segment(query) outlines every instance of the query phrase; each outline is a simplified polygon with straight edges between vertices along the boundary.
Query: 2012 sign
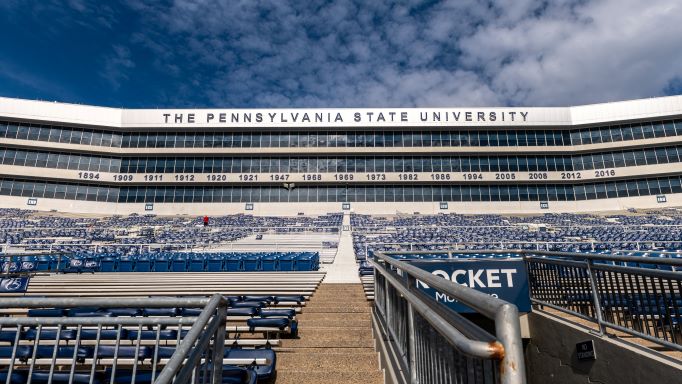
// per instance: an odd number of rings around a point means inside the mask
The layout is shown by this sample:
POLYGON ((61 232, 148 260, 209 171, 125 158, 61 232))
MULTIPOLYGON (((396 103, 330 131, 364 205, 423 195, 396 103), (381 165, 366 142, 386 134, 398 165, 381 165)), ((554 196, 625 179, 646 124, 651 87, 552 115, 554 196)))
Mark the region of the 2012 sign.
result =
MULTIPOLYGON (((441 259, 429 261, 411 261, 413 265, 430 272, 434 275, 442 277, 460 285, 472 288, 516 305, 520 312, 530 312, 531 307, 528 283, 528 277, 524 262, 520 260, 487 260, 465 259, 441 259)), ((461 313, 474 312, 473 310, 455 299, 430 287, 421 281, 417 281, 417 287, 425 292, 437 301, 446 305, 453 310, 461 313)))

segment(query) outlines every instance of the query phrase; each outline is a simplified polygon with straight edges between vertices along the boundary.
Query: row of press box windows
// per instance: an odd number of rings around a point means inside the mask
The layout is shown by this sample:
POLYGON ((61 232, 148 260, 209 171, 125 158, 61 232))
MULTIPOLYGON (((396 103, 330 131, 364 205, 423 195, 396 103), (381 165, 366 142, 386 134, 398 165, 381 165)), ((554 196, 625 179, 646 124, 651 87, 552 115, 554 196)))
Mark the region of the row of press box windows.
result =
POLYGON ((35 198, 48 198, 127 203, 204 203, 221 202, 228 203, 279 202, 419 202, 452 201, 563 201, 656 195, 674 193, 682 193, 682 179, 678 176, 573 185, 567 184, 523 185, 460 185, 438 186, 411 186, 305 187, 300 187, 290 190, 272 187, 245 188, 237 187, 112 187, 77 184, 67 184, 5 179, 0 180, 0 195, 21 196, 35 198))
POLYGON ((12 165, 116 173, 294 173, 329 172, 334 173, 357 172, 512 172, 535 171, 573 171, 619 167, 677 163, 682 161, 682 146, 665 147, 565 156, 490 156, 442 157, 436 156, 422 157, 367 157, 297 158, 237 158, 203 157, 169 158, 165 157, 145 158, 120 158, 0 148, 0 162, 5 165, 12 165))
POLYGON ((298 147, 411 147, 472 146, 554 146, 588 144, 626 141, 660 137, 669 137, 682 135, 682 119, 597 127, 584 129, 546 130, 455 131, 447 132, 426 131, 422 132, 368 132, 268 133, 251 134, 241 133, 124 133, 45 125, 28 124, 9 122, 0 122, 0 137, 7 138, 112 147, 135 148, 262 148, 277 147, 281 148, 298 147))

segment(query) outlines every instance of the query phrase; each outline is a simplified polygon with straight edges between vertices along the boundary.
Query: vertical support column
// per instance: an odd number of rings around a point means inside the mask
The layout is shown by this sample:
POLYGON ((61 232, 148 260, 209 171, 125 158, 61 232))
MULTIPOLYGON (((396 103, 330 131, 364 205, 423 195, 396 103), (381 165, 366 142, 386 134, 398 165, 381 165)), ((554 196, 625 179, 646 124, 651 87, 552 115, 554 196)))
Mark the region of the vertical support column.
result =
POLYGON ((506 304, 497 311, 495 318, 496 336, 504 348, 504 355, 499 364, 501 384, 525 384, 525 363, 521 335, 519 317, 517 307, 511 304, 506 304))
POLYGON ((212 366, 213 364, 213 383, 216 384, 222 383, 223 365, 223 359, 225 343, 226 325, 226 315, 227 303, 223 301, 217 308, 216 316, 220 319, 220 324, 214 336, 214 352, 212 366))
MULTIPOLYGON (((414 312, 411 303, 407 302, 407 316, 408 358, 410 373, 410 382, 413 384, 419 384, 417 373, 416 350, 416 337, 414 317, 414 312)), ((415 279, 411 275, 407 275, 407 289, 412 290, 416 283, 415 279)), ((449 251, 449 257, 451 257, 451 253, 449 251)))
POLYGON ((594 261, 588 258, 587 263, 587 273, 589 278, 592 297, 596 317, 599 327, 599 334, 603 336, 606 332, 606 328, 603 322, 602 310, 600 302, 600 298, 598 292, 598 283, 595 276, 592 267, 594 261))

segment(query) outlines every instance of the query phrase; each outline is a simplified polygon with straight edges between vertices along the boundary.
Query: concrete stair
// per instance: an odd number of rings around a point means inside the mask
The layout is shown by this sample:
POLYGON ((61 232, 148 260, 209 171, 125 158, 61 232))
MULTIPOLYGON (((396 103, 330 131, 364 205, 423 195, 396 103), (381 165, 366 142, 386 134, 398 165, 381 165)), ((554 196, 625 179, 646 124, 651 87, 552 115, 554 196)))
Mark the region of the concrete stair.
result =
POLYGON ((277 353, 277 377, 275 383, 280 384, 336 383, 343 384, 368 383, 380 384, 384 382, 383 372, 379 368, 378 355, 374 348, 374 341, 371 325, 371 307, 367 301, 361 284, 321 284, 297 318, 299 322, 299 338, 294 340, 284 339, 279 347, 274 348, 277 353))

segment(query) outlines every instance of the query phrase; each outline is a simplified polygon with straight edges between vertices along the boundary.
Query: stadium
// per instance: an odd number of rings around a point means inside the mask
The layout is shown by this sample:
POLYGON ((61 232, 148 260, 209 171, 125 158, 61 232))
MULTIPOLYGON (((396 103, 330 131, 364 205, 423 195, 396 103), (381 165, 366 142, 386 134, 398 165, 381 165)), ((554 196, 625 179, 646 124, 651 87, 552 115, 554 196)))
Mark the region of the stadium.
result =
POLYGON ((0 382, 10 383, 484 383, 679 382, 682 360, 682 95, 569 107, 332 109, 121 109, 0 97, 0 232, 4 262, 0 291, 0 382))

